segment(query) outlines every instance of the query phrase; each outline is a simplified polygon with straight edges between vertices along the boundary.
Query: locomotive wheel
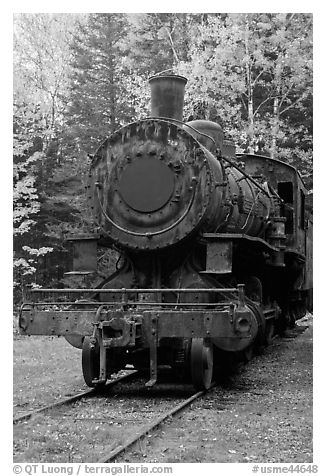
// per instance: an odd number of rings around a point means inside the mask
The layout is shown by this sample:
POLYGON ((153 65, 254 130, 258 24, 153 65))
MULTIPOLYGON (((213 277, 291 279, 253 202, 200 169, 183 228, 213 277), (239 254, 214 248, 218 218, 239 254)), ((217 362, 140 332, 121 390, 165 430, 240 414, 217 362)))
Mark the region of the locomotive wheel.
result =
POLYGON ((213 372, 213 346, 211 342, 202 338, 193 338, 191 344, 190 359, 192 382, 195 388, 199 390, 206 390, 210 388, 212 382, 213 372))
POLYGON ((83 375, 86 385, 90 387, 98 386, 92 381, 99 378, 100 366, 100 355, 99 348, 98 344, 93 345, 91 342, 91 337, 85 336, 83 341, 82 352, 82 367, 83 375))

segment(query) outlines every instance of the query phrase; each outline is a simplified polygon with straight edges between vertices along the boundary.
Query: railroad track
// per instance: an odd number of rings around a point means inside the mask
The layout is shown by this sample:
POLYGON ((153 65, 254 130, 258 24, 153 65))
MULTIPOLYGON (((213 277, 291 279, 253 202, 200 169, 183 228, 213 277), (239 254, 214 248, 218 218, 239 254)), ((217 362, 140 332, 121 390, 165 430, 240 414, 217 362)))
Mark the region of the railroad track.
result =
POLYGON ((146 425, 139 431, 133 436, 129 438, 122 444, 114 448, 112 446, 108 449, 108 453, 105 457, 98 461, 98 463, 107 463, 113 461, 115 458, 123 453, 140 440, 144 437, 151 431, 157 428, 158 426, 169 418, 175 415, 184 409, 188 406, 195 400, 204 395, 208 391, 199 391, 171 409, 170 409, 162 415, 161 415, 153 421, 146 425))
MULTIPOLYGON (((28 419, 34 415, 44 413, 45 424, 42 417, 32 421, 33 429, 32 433, 30 425, 15 425, 18 430, 16 441, 28 440, 39 425, 43 426, 35 440, 42 438, 52 438, 46 435, 46 428, 51 428, 51 432, 59 434, 61 439, 70 440, 75 454, 67 454, 64 450, 51 453, 48 449, 44 461, 59 462, 81 462, 106 463, 118 460, 121 455, 133 447, 138 451, 137 444, 147 435, 163 423, 191 405, 194 401, 202 397, 207 391, 194 392, 191 386, 162 382, 151 388, 145 388, 144 383, 144 377, 140 377, 136 371, 108 383, 105 387, 108 391, 98 392, 93 389, 56 402, 52 404, 19 416, 14 419, 15 424, 28 419), (92 444, 95 450, 90 450, 92 444), (87 397, 96 397, 91 399, 87 397)), ((292 333, 290 338, 294 338, 306 329, 301 329, 292 333)), ((43 462, 42 450, 35 462, 43 462)), ((25 457, 18 444, 18 452, 23 459, 25 457)), ((215 383, 208 391, 214 389, 215 383)), ((223 409, 226 404, 222 402, 223 409)))
MULTIPOLYGON (((46 412, 54 408, 73 403, 82 399, 86 397, 90 397, 98 394, 98 390, 95 388, 93 388, 69 397, 64 398, 50 404, 31 411, 29 412, 25 412, 22 414, 13 418, 13 425, 25 421, 37 414, 46 412)), ((127 374, 117 378, 107 383, 104 388, 104 391, 115 386, 116 385, 121 382, 130 380, 130 379, 135 377, 139 373, 136 371, 132 371, 127 374)))
MULTIPOLYGON (((105 388, 110 391, 97 392, 90 390, 59 401, 15 418, 15 448, 20 453, 20 443, 29 439, 29 446, 37 446, 40 440, 51 439, 54 434, 60 435, 60 442, 72 444, 75 456, 65 454, 64 450, 51 453, 46 449, 46 461, 57 462, 85 462, 104 463, 112 461, 131 447, 160 425, 189 406, 194 401, 204 395, 207 391, 194 392, 192 385, 183 385, 164 382, 150 389, 144 386, 145 381, 144 377, 137 377, 138 371, 132 375, 125 376, 108 383, 105 388), (16 425, 26 420, 39 413, 39 418, 26 425, 16 425), (90 450, 96 441, 97 452, 90 450), (50 427, 52 432, 47 433, 50 427)), ((40 453, 37 462, 42 462, 42 457, 40 453)))
MULTIPOLYGON (((136 443, 169 418, 183 410, 196 400, 216 387, 216 383, 214 382, 208 391, 200 391, 192 395, 188 398, 149 423, 131 437, 125 440, 122 444, 115 447, 109 447, 105 453, 107 455, 97 462, 100 463, 107 463, 113 461, 136 443)), ((302 328, 297 328, 288 333, 285 339, 294 339, 306 330, 307 326, 302 326, 302 328)), ((225 409, 225 401, 221 408, 225 409)), ((275 336, 274 341, 278 336, 275 336)))

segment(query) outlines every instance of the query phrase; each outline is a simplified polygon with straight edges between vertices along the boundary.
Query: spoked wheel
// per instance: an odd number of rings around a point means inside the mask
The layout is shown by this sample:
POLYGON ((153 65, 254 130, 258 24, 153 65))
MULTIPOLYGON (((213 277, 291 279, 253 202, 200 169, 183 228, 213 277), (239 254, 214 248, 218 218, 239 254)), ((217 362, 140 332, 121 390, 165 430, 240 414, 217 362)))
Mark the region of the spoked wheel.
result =
POLYGON ((85 382, 89 387, 97 387, 98 385, 92 381, 99 378, 100 366, 100 353, 98 344, 92 345, 90 336, 85 336, 83 341, 82 352, 82 369, 85 382))
POLYGON ((212 382, 213 372, 213 346, 211 341, 200 338, 193 338, 191 343, 190 358, 191 370, 192 382, 195 388, 199 390, 206 390, 210 388, 212 382))

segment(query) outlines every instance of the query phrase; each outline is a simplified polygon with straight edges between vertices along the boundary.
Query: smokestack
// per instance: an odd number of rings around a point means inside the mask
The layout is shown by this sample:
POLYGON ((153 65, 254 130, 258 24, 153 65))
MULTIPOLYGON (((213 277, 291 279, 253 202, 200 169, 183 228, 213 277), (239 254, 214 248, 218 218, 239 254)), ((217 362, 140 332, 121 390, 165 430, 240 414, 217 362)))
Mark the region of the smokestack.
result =
POLYGON ((149 80, 151 91, 151 117, 159 117, 180 120, 178 121, 183 121, 184 92, 187 79, 182 76, 171 74, 166 74, 162 75, 152 76, 149 80))

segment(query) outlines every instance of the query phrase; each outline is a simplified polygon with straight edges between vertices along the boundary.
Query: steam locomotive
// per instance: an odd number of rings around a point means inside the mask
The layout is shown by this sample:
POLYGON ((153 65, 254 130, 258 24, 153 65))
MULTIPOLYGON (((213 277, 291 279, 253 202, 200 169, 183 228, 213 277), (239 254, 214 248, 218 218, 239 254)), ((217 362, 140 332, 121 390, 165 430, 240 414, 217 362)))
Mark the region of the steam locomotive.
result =
POLYGON ((224 139, 221 125, 207 120, 182 121, 186 77, 170 74, 151 77, 151 117, 133 123, 119 129, 102 143, 93 157, 90 168, 87 195, 96 225, 93 233, 72 236, 74 275, 88 275, 94 273, 98 246, 117 249, 122 257, 116 271, 95 288, 33 289, 22 306, 19 322, 21 333, 31 335, 62 335, 73 345, 82 349, 82 368, 86 385, 93 387, 103 385, 109 377, 129 364, 148 371, 147 387, 155 384, 163 367, 182 380, 190 378, 195 388, 206 389, 210 387, 215 371, 223 369, 230 355, 249 359, 253 351, 269 343, 276 332, 280 332, 304 315, 311 304, 312 278, 312 223, 307 215, 305 203, 307 193, 299 172, 290 165, 261 155, 236 153, 234 144, 224 139))

